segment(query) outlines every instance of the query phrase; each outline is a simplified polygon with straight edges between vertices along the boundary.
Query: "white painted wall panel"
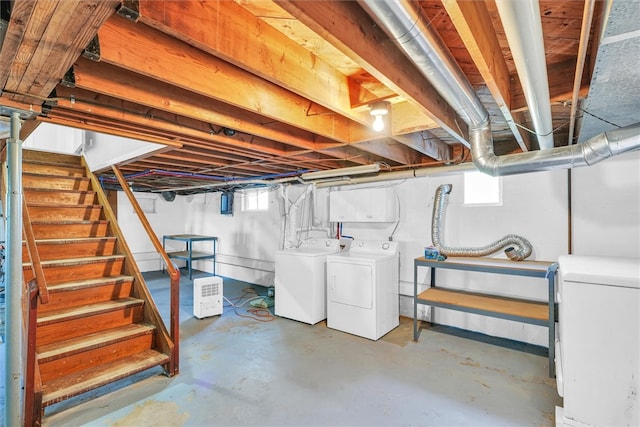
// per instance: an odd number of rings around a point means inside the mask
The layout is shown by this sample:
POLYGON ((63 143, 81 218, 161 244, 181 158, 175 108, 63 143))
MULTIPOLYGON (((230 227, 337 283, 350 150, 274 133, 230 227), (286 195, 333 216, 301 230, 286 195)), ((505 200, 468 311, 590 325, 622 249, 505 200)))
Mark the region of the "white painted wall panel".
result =
POLYGON ((640 257, 640 152, 637 151, 606 160, 590 167, 573 170, 573 204, 574 218, 573 223, 574 245, 573 253, 577 255, 640 257))
POLYGON ((73 154, 79 151, 84 140, 84 130, 46 123, 41 123, 23 143, 23 148, 30 149, 35 149, 53 152, 69 154, 73 154))
MULTIPOLYGON (((413 258, 422 255, 424 246, 431 244, 431 217, 435 190, 441 183, 452 183, 453 187, 443 225, 444 243, 451 246, 476 246, 485 245, 509 233, 519 234, 531 241, 534 249, 532 259, 553 261, 568 251, 567 192, 567 170, 503 177, 503 202, 501 206, 463 206, 463 180, 461 175, 428 177, 385 183, 397 193, 400 201, 400 221, 396 229, 394 223, 344 224, 343 233, 359 239, 386 239, 390 236, 400 244, 401 261, 400 274, 401 314, 412 316, 413 258)), ((275 189, 270 194, 269 210, 265 212, 235 212, 233 216, 219 215, 219 193, 190 196, 178 196, 172 204, 158 197, 158 213, 149 217, 158 234, 192 233, 214 235, 219 238, 218 274, 266 286, 273 285, 274 252, 282 246, 284 203, 275 189)), ((590 247, 603 248, 614 253, 631 252, 630 256, 638 256, 638 220, 640 160, 637 153, 624 158, 608 160, 617 163, 605 166, 607 161, 593 167, 574 170, 574 252, 586 254, 590 247), (607 203, 594 202, 594 194, 598 194, 607 203), (609 224, 606 218, 616 214, 616 220, 609 224), (600 242, 610 235, 604 247, 600 242), (611 194, 621 190, 623 196, 611 194), (594 191, 602 183, 602 190, 594 191)), ((444 272, 440 275, 443 285, 513 296, 545 300, 547 296, 545 280, 469 273, 444 272)), ((459 327, 545 346, 547 342, 547 328, 451 311, 438 310, 436 321, 459 327)), ((317 211, 314 226, 326 226, 329 189, 317 189, 315 203, 308 202, 307 208, 314 204, 317 211)), ((143 259, 149 248, 141 244, 135 227, 127 226, 125 234, 133 233, 137 256, 143 259)), ((324 231, 307 231, 300 238, 327 236, 324 231)), ((421 269, 418 279, 422 287, 428 282, 427 269, 421 269)), ((289 197, 293 200, 303 189, 291 189, 289 197)), ((420 318, 428 318, 429 309, 421 308, 420 318)), ((305 227, 310 220, 306 213, 300 217, 305 227)), ((124 210, 129 219, 120 219, 122 227, 133 215, 124 210)), ((196 263, 196 267, 208 270, 209 266, 196 263)), ((506 258, 502 253, 494 257, 506 258)))
MULTIPOLYGON (((162 269, 160 258, 146 232, 142 226, 128 199, 124 193, 119 190, 118 195, 118 223, 133 254, 142 272, 149 271, 157 271, 162 269)), ((138 193, 133 193, 137 199, 144 200, 155 199, 156 207, 156 213, 147 213, 146 217, 161 243, 164 234, 182 234, 188 232, 188 225, 185 221, 186 213, 188 209, 186 197, 178 197, 172 202, 166 202, 159 194, 151 193, 138 193)), ((175 260, 178 266, 185 265, 178 260, 175 260)), ((175 250, 183 250, 181 246, 176 246, 175 250)), ((177 242, 171 242, 172 245, 181 245, 177 242)))

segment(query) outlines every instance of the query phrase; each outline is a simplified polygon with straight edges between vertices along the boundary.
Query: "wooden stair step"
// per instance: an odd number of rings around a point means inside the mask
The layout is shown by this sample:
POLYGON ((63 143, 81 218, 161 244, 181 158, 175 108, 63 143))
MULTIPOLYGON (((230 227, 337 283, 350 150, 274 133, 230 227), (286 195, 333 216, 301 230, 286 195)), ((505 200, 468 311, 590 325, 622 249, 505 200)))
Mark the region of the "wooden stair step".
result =
POLYGON ((52 238, 65 238, 88 237, 106 237, 109 230, 109 220, 96 220, 94 221, 32 221, 32 226, 36 240, 52 238))
POLYGON ((70 267, 78 265, 85 265, 98 263, 102 263, 106 261, 119 260, 123 260, 126 258, 124 255, 117 254, 113 255, 99 256, 94 256, 78 258, 66 258, 62 259, 45 261, 41 262, 42 268, 53 267, 70 267))
MULTIPOLYGON (((79 258, 68 258, 44 261, 41 261, 41 265, 48 284, 56 284, 71 281, 113 276, 121 275, 126 256, 117 254, 115 255, 95 256, 79 258)), ((30 264, 23 263, 23 271, 26 281, 31 280, 32 270, 30 264)))
POLYGON ((49 203, 72 204, 96 204, 96 192, 87 190, 83 191, 79 190, 66 190, 30 188, 24 187, 24 197, 27 203, 49 203))
POLYGON ((38 347, 55 342, 85 335, 129 324, 142 322, 144 317, 143 309, 144 301, 136 298, 124 298, 57 310, 39 314, 37 319, 36 342, 38 347))
POLYGON ((24 160, 22 166, 23 172, 36 174, 53 175, 77 177, 83 177, 86 173, 85 167, 81 165, 64 164, 46 161, 24 160))
POLYGON ((42 204, 39 203, 35 204, 28 204, 29 215, 32 221, 61 220, 65 221, 86 220, 97 220, 101 219, 102 210, 102 206, 98 205, 64 205, 42 204))
POLYGON ((63 308, 69 308, 129 297, 131 294, 134 278, 131 276, 121 276, 103 277, 92 279, 75 281, 62 283, 58 284, 48 285, 49 299, 48 304, 41 304, 38 300, 38 313, 43 314, 63 308))
POLYGON ((37 357, 39 363, 46 363, 59 358, 66 357, 95 348, 102 347, 115 342, 119 342, 137 336, 147 334, 151 334, 155 329, 154 325, 144 324, 130 324, 124 326, 83 336, 61 341, 38 347, 36 351, 37 357))
POLYGON ((68 190, 78 190, 82 191, 89 190, 90 180, 85 177, 70 177, 54 175, 48 175, 28 173, 22 173, 23 187, 34 188, 59 189, 68 190))
POLYGON ((161 353, 154 350, 146 350, 134 355, 105 364, 96 366, 43 384, 43 406, 48 406, 74 396, 124 378, 151 368, 168 363, 169 359, 167 355, 161 353))
POLYGON ((95 315, 112 311, 130 308, 138 305, 142 305, 143 301, 136 298, 125 298, 123 299, 113 300, 105 302, 67 309, 63 309, 53 312, 38 316, 37 323, 38 327, 44 326, 55 323, 63 322, 79 318, 84 318, 88 316, 95 315))
MULTIPOLYGON (((69 238, 49 239, 44 239, 36 240, 41 261, 45 261, 68 258, 78 258, 91 256, 112 255, 115 253, 116 245, 116 237, 110 237, 69 238)), ((28 253, 25 242, 23 242, 23 259, 28 259, 28 253)))
POLYGON ((64 221, 87 220, 97 220, 101 219, 102 209, 102 205, 83 205, 79 204, 69 205, 65 205, 45 203, 27 203, 30 219, 33 221, 60 220, 64 221))
POLYGON ((153 334, 155 326, 147 324, 130 324, 124 326, 94 333, 81 337, 74 338, 42 346, 36 350, 42 381, 48 381, 83 370, 88 367, 111 362, 152 348, 153 344, 153 334))
POLYGON ((78 155, 58 153, 54 153, 46 151, 42 151, 30 149, 24 149, 22 155, 23 153, 23 161, 38 161, 56 163, 60 164, 60 163, 72 165, 82 165, 81 157, 78 155))
POLYGON ((122 275, 120 276, 114 276, 83 280, 74 281, 57 284, 52 285, 48 287, 49 294, 63 292, 85 289, 86 288, 94 288, 94 287, 133 281, 133 276, 122 275))

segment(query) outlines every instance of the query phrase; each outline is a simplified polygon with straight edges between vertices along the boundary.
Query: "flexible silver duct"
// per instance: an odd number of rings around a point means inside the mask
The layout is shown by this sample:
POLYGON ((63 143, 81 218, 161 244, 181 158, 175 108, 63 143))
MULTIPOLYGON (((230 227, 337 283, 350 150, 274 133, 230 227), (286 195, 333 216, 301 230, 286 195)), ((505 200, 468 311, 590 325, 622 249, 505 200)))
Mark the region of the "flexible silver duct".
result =
MULTIPOLYGON (((407 0, 360 0, 361 4, 386 32, 397 46, 401 48, 422 74, 463 118, 469 125, 469 140, 474 164, 478 170, 493 176, 526 173, 530 172, 589 165, 612 156, 640 148, 640 123, 597 136, 585 143, 532 152, 527 152, 504 156, 495 156, 493 148, 493 144, 488 113, 473 90, 466 77, 438 35, 424 19, 418 2, 407 0)), ((522 79, 523 86, 532 86, 533 82, 522 79)), ((537 114, 535 108, 529 113, 537 114)), ((519 28, 523 33, 527 29, 519 28)), ((537 43, 544 43, 540 38, 537 43)))
POLYGON ((443 245, 441 239, 441 224, 446 202, 452 189, 452 184, 442 184, 436 190, 434 201, 432 217, 432 243, 438 249, 441 254, 448 256, 471 257, 477 257, 489 255, 503 249, 507 257, 513 261, 520 261, 525 259, 531 255, 532 251, 532 245, 526 238, 512 234, 507 235, 500 239, 485 246, 472 248, 473 247, 448 247, 443 245))

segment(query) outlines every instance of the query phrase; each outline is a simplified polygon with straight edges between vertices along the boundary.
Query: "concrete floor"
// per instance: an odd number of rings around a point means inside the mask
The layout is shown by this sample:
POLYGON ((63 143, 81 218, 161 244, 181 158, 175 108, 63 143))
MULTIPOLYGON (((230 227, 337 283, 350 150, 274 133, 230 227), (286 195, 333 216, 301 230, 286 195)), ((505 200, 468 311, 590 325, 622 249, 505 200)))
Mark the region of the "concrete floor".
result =
MULTIPOLYGON (((484 425, 541 426, 554 425, 554 407, 562 403, 555 390, 555 380, 548 378, 548 366, 546 357, 438 332, 425 325, 418 343, 412 342, 412 321, 403 317, 400 326, 376 342, 327 328, 324 322, 312 326, 282 318, 264 322, 238 316, 232 307, 226 307, 223 315, 201 320, 192 316, 192 282, 184 276, 181 286, 181 354, 180 375, 169 379, 155 369, 99 391, 47 408, 44 426, 133 426, 296 425, 391 425, 480 426, 484 425)), ((149 286, 163 316, 168 316, 168 278, 160 273, 145 273, 149 286)), ((224 294, 230 298, 241 296, 247 283, 225 280, 224 294)), ((4 389, 0 389, 0 409, 4 410, 4 389)), ((0 359, 4 358, 4 344, 0 344, 0 359)), ((267 289, 257 286, 257 291, 263 295, 267 289)))

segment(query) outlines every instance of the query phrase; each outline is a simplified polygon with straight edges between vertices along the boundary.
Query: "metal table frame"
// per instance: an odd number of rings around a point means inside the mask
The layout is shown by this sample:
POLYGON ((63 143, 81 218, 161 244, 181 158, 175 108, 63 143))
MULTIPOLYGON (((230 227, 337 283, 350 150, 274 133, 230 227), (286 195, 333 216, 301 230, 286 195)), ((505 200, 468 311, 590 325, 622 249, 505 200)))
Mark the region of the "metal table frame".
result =
POLYGON ((163 248, 165 248, 165 244, 167 240, 180 241, 185 242, 185 251, 166 252, 170 258, 180 259, 186 261, 189 274, 189 280, 192 280, 192 262, 198 260, 204 260, 209 259, 213 260, 213 275, 216 275, 216 265, 215 261, 216 253, 216 247, 217 237, 191 234, 181 234, 177 235, 163 235, 163 248), (204 241, 208 241, 212 242, 212 253, 197 251, 193 251, 193 242, 202 242, 204 241))
MULTIPOLYGON (((499 260, 488 258, 473 258, 474 262, 464 258, 450 258, 444 261, 440 261, 419 257, 414 260, 414 341, 417 341, 419 336, 417 314, 417 306, 420 304, 489 316, 544 326, 548 327, 548 342, 549 376, 555 378, 555 326, 556 318, 555 287, 557 267, 557 263, 538 261, 525 261, 515 262, 507 260, 499 260), (443 269, 458 270, 530 277, 546 278, 548 283, 548 321, 546 322, 522 316, 514 316, 507 314, 449 304, 423 300, 419 299, 417 276, 419 267, 430 267, 430 287, 436 287, 436 269, 443 269), (512 266, 504 265, 511 262, 512 266)), ((528 301, 522 298, 523 303, 528 301)))

